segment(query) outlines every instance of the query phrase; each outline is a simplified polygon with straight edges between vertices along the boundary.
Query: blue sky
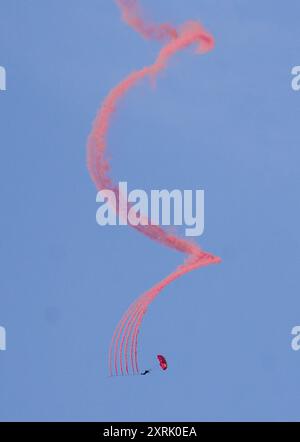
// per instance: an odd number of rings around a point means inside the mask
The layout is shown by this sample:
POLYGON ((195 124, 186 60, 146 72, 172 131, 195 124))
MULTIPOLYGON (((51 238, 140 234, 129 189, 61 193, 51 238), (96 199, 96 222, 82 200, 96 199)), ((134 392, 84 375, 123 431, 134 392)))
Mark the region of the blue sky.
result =
POLYGON ((1 160, 0 323, 7 330, 7 351, 0 353, 0 420, 68 420, 125 421, 280 420, 298 420, 300 354, 291 350, 291 328, 300 323, 299 276, 299 126, 300 94, 291 89, 291 68, 300 64, 299 2, 190 0, 142 0, 142 5, 154 19, 179 24, 188 19, 199 19, 216 38, 215 51, 197 58, 191 49, 177 56, 159 78, 154 92, 145 80, 123 100, 108 137, 115 181, 126 180, 132 189, 205 189, 205 233, 196 241, 206 249, 222 257, 223 263, 193 272, 169 286, 152 305, 143 323, 139 349, 141 366, 148 367, 157 353, 166 355, 170 369, 165 373, 155 372, 151 376, 107 378, 107 351, 112 332, 122 313, 134 299, 180 264, 183 256, 152 242, 126 227, 100 227, 95 223, 96 193, 86 169, 86 141, 95 113, 106 93, 129 72, 152 62, 161 45, 145 41, 122 22, 113 0, 0 0, 0 64, 7 70, 7 90, 0 93, 1 160))

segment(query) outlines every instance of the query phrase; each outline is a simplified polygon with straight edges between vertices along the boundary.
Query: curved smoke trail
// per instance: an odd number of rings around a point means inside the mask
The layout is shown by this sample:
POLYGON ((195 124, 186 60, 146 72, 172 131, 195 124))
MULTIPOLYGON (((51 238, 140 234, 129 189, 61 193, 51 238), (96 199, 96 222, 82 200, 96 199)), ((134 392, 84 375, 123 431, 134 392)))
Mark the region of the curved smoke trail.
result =
MULTIPOLYGON (((199 44, 197 53, 204 53, 211 50, 215 44, 213 38, 198 22, 190 21, 177 29, 168 24, 156 24, 146 21, 142 17, 137 0, 115 0, 121 10, 123 20, 145 38, 161 40, 167 40, 153 64, 133 72, 111 90, 103 102, 94 122, 93 127, 88 139, 87 150, 87 163, 90 174, 98 190, 108 189, 113 190, 116 196, 118 214, 127 218, 127 214, 120 213, 122 198, 117 188, 109 176, 110 166, 105 156, 107 143, 106 139, 112 116, 116 109, 119 102, 129 90, 145 77, 155 78, 158 73, 166 67, 170 58, 180 51, 195 43, 199 44)), ((220 258, 204 251, 197 245, 190 241, 181 238, 147 222, 146 225, 129 225, 151 239, 176 250, 184 253, 188 256, 183 264, 148 291, 139 297, 129 308, 120 321, 113 335, 109 350, 109 369, 110 375, 124 374, 124 363, 126 374, 130 373, 129 362, 133 373, 139 373, 137 354, 138 336, 141 323, 149 305, 166 286, 181 276, 197 268, 214 263, 220 262, 220 258)))

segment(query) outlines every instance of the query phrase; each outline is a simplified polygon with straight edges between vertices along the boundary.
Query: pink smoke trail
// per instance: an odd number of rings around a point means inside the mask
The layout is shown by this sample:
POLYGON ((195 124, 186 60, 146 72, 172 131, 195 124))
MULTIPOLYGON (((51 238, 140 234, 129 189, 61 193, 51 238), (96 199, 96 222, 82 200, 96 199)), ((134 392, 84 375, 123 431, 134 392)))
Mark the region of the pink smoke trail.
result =
MULTIPOLYGON (((172 56, 194 43, 198 43, 198 53, 204 53, 211 50, 214 45, 213 37, 205 31, 199 23, 192 21, 186 23, 177 30, 169 24, 155 25, 144 20, 138 6, 137 0, 116 0, 122 12, 123 19, 133 28, 146 38, 152 38, 160 40, 170 39, 161 50, 153 64, 133 72, 111 90, 103 102, 94 122, 87 144, 87 163, 89 172, 98 190, 109 189, 114 190, 118 203, 116 209, 120 217, 125 215, 119 211, 123 198, 109 176, 110 166, 105 156, 107 143, 106 138, 111 122, 112 116, 116 109, 119 102, 130 89, 138 82, 147 76, 152 79, 167 66, 168 62, 172 56)), ((194 243, 178 237, 149 222, 145 225, 131 226, 151 239, 188 255, 188 259, 172 273, 139 298, 136 302, 131 305, 120 321, 114 333, 109 350, 109 374, 118 374, 118 366, 122 375, 124 374, 123 365, 124 360, 126 372, 128 374, 128 344, 131 337, 130 352, 131 365, 133 373, 138 372, 137 349, 139 328, 149 305, 167 285, 182 275, 202 266, 220 262, 220 258, 203 251, 194 243)))
POLYGON ((149 39, 163 40, 167 38, 177 38, 177 30, 169 24, 161 24, 157 25, 152 23, 148 20, 146 21, 144 20, 142 12, 139 7, 137 0, 116 0, 116 1, 122 12, 122 18, 128 25, 141 34, 144 38, 149 39))

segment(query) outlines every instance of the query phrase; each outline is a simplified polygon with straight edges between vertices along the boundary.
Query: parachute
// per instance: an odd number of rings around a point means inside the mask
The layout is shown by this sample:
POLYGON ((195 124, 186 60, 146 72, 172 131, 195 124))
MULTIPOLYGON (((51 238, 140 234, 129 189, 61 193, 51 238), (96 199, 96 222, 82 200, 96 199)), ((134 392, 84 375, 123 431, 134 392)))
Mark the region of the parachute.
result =
POLYGON ((162 370, 166 370, 168 367, 167 361, 166 361, 165 357, 161 355, 157 355, 157 358, 159 362, 160 366, 162 370))

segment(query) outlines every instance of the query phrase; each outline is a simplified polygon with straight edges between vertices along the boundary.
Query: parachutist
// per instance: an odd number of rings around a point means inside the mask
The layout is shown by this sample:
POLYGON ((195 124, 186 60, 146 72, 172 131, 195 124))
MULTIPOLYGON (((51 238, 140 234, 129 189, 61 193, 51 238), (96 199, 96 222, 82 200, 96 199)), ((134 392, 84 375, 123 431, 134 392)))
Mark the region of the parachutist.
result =
POLYGON ((151 370, 143 370, 145 371, 141 373, 141 375, 145 375, 151 372, 151 370))

